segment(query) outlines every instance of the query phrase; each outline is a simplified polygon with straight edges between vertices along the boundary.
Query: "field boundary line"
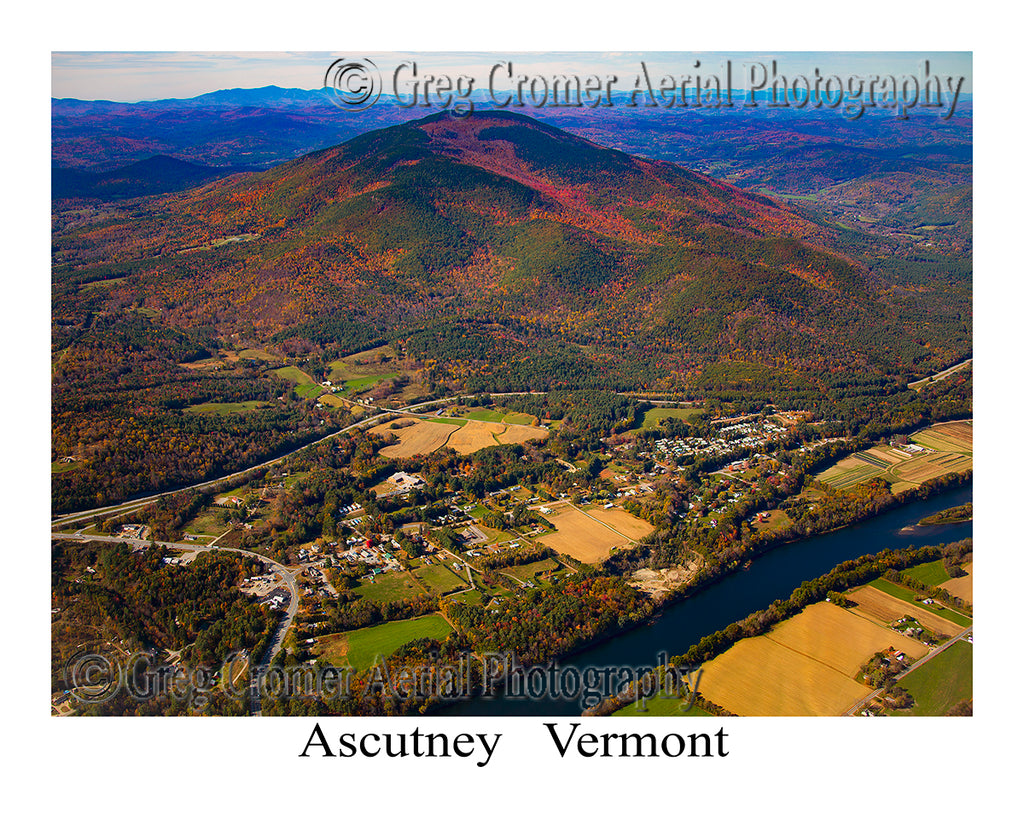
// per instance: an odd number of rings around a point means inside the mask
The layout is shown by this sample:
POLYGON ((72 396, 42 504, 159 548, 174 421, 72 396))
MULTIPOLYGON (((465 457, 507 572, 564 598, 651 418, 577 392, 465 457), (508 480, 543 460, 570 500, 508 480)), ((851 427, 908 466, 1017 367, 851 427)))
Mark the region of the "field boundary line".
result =
POLYGON ((852 680, 853 678, 848 676, 846 672, 831 665, 819 658, 802 651, 800 651, 775 639, 771 638, 767 633, 763 635, 771 642, 781 648, 803 657, 824 667, 835 671, 845 677, 852 680))

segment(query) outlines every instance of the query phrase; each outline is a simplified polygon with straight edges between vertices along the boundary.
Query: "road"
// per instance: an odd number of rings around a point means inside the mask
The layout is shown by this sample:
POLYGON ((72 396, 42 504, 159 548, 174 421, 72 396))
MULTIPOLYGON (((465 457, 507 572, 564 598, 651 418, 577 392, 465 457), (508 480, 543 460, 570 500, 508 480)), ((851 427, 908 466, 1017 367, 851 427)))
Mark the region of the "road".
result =
POLYGON ((457 397, 446 397, 396 409, 387 409, 378 414, 363 419, 306 444, 300 446, 282 455, 244 469, 213 479, 183 487, 137 498, 117 504, 57 516, 52 519, 52 526, 57 527, 84 520, 101 514, 116 513, 120 514, 140 508, 160 498, 188 491, 206 489, 241 477, 247 474, 279 463, 299 452, 366 425, 381 423, 386 416, 393 413, 417 416, 422 415, 417 410, 436 403, 456 401, 457 397))
MULTIPOLYGON (((973 625, 966 628, 958 634, 937 648, 932 650, 905 670, 894 677, 894 681, 897 681, 936 657, 955 643, 973 632, 973 625)), ((883 692, 883 688, 878 688, 860 700, 845 712, 847 716, 856 714, 868 703, 883 692)))
POLYGON ((234 547, 219 547, 209 544, 184 543, 164 541, 152 541, 134 538, 108 536, 52 533, 50 538, 83 542, 95 541, 143 546, 155 545, 186 552, 214 551, 233 552, 254 557, 273 567, 288 587, 290 595, 290 601, 284 617, 279 623, 269 646, 264 655, 254 669, 250 694, 252 714, 256 716, 261 715, 260 696, 263 680, 273 659, 283 646, 285 638, 298 612, 299 602, 299 590, 293 571, 282 564, 262 554, 234 547))
POLYGON ((908 384, 908 388, 916 390, 930 381, 941 381, 953 373, 973 363, 973 357, 954 365, 940 372, 933 375, 927 376, 917 381, 908 384))

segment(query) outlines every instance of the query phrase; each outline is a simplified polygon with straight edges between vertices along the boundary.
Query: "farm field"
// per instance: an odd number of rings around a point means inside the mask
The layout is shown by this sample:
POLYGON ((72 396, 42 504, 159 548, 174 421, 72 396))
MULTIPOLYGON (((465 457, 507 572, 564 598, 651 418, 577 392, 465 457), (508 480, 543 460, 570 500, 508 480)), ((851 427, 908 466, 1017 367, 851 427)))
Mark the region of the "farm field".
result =
POLYGON ((689 408, 665 408, 657 407, 649 410, 645 413, 642 425, 642 429, 653 429, 660 425, 661 422, 667 418, 678 418, 685 421, 697 414, 704 411, 700 408, 693 407, 689 408))
POLYGON ((412 425, 390 430, 392 420, 371 429, 372 433, 383 435, 393 433, 400 439, 399 443, 381 449, 380 454, 386 457, 399 458, 430 453, 444 446, 449 446, 461 454, 470 454, 486 447, 504 444, 520 443, 546 437, 548 433, 542 429, 463 419, 445 418, 416 420, 412 425))
POLYGON ((218 536, 230 528, 230 524, 223 522, 222 517, 226 507, 215 507, 201 512, 186 526, 184 531, 191 534, 201 536, 218 536))
POLYGON ((870 617, 881 624, 886 625, 906 615, 913 616, 921 625, 935 633, 951 636, 954 631, 958 631, 955 624, 940 616, 935 608, 918 605, 896 596, 877 586, 870 584, 847 594, 847 598, 857 604, 857 611, 865 616, 870 617))
MULTIPOLYGON (((873 581, 868 585, 912 606, 918 611, 934 614, 947 621, 945 633, 949 633, 950 623, 963 628, 972 624, 971 618, 938 603, 927 606, 914 600, 916 592, 888 581, 882 577, 873 581)), ((924 624, 915 614, 915 618, 924 624)))
POLYGON ((322 390, 322 387, 318 384, 306 373, 293 366, 286 366, 272 371, 283 379, 294 384, 294 389, 297 395, 301 398, 306 398, 316 394, 322 390))
POLYGON ((927 428, 911 436, 912 441, 926 447, 942 451, 972 453, 973 449, 973 425, 967 421, 955 421, 953 422, 937 424, 927 428))
POLYGON ((587 514, 571 506, 564 506, 544 516, 557 528, 556 532, 542 536, 539 541, 558 552, 588 563, 600 562, 609 556, 613 548, 622 548, 637 538, 620 530, 618 526, 634 532, 640 531, 640 525, 645 526, 644 534, 652 530, 649 524, 621 510, 596 510, 587 514), (603 512, 619 511, 619 516, 607 517, 606 521, 595 519, 598 511, 603 512))
POLYGON ((454 429, 451 425, 437 424, 417 419, 413 424, 396 429, 391 429, 391 421, 369 429, 370 433, 386 436, 393 434, 399 438, 399 443, 382 448, 378 453, 385 457, 400 458, 433 452, 446 444, 454 429))
POLYGON ((951 579, 943 566, 943 561, 940 559, 913 567, 904 571, 904 574, 922 582, 929 586, 938 586, 951 579))
POLYGON ((504 424, 474 420, 468 421, 455 432, 449 440, 448 445, 460 454, 469 454, 490 446, 494 446, 500 443, 498 435, 506 430, 504 424))
POLYGON ((256 401, 225 403, 211 402, 190 406, 185 409, 186 412, 198 414, 211 414, 221 416, 237 413, 251 412, 262 407, 266 406, 266 402, 256 401))
POLYGON ((501 422, 504 416, 503 412, 485 409, 477 409, 464 413, 462 417, 472 420, 491 422, 501 422))
POLYGON ((766 637, 798 653, 807 655, 851 678, 855 677, 864 661, 877 651, 892 646, 916 659, 926 654, 926 648, 918 641, 884 628, 850 610, 825 602, 819 602, 807 607, 798 615, 779 624, 766 637))
POLYGON ((347 380, 343 382, 343 386, 346 392, 353 393, 358 393, 366 390, 380 382, 388 379, 397 377, 400 373, 398 372, 392 372, 376 375, 369 375, 347 380))
POLYGON ((451 626, 439 615, 434 614, 406 620, 388 622, 354 631, 320 637, 314 645, 313 653, 325 658, 335 666, 350 665, 359 670, 371 667, 378 656, 386 657, 410 641, 422 638, 442 640, 452 631, 451 626))
POLYGON ((539 561, 535 561, 530 563, 506 567, 496 570, 500 574, 510 575, 524 581, 532 581, 539 584, 545 583, 537 576, 543 574, 561 569, 561 565, 556 561, 550 558, 546 558, 539 561))
POLYGON ((362 581, 356 586, 355 591, 361 598, 381 602, 390 602, 412 598, 423 594, 422 590, 405 571, 396 571, 379 574, 371 581, 362 581))
POLYGON ((238 352, 238 358, 242 359, 267 361, 268 362, 278 361, 279 357, 267 352, 266 350, 249 348, 251 349, 244 349, 238 352))
POLYGON ((386 373, 391 373, 390 378, 403 368, 398 364, 398 354, 389 344, 359 353, 353 354, 331 362, 328 377, 334 384, 340 384, 348 381, 370 376, 381 376, 386 373))
POLYGON ((403 358, 389 344, 366 351, 350 355, 330 363, 327 378, 335 386, 340 388, 348 396, 355 396, 366 392, 381 382, 405 375, 408 380, 398 396, 403 402, 426 393, 420 380, 416 377, 414 366, 403 358))
POLYGON ((606 524, 632 540, 636 540, 654 531, 654 527, 647 521, 637 517, 620 508, 606 509, 599 507, 585 510, 587 514, 601 522, 606 524))
POLYGON ((796 653, 762 636, 742 640, 723 654, 705 664, 699 690, 705 698, 734 713, 746 716, 818 716, 839 715, 859 699, 869 693, 870 689, 837 671, 808 657, 796 653))
POLYGON ((973 563, 967 563, 962 568, 968 573, 963 577, 951 579, 941 585, 941 587, 950 593, 963 600, 973 604, 973 563))
POLYGON ((820 602, 810 606, 794 617, 778 625, 767 634, 741 640, 705 665, 700 690, 707 699, 737 714, 757 716, 809 716, 841 714, 871 690, 853 679, 860 666, 876 652, 893 646, 912 656, 922 656, 926 650, 920 643, 897 634, 858 615, 827 602, 820 602))
POLYGON ((491 409, 476 408, 459 412, 459 416, 470 420, 528 426, 538 419, 534 416, 526 413, 510 412, 502 408, 491 409))
POLYGON ((961 701, 973 699, 973 646, 964 640, 959 640, 946 650, 900 680, 900 684, 910 692, 916 703, 911 708, 887 711, 890 715, 941 716, 947 714, 952 707, 961 701))
POLYGON ((819 480, 825 482, 838 489, 847 489, 880 476, 889 483, 894 493, 919 486, 926 481, 945 474, 973 470, 973 428, 971 422, 957 421, 934 425, 910 436, 910 442, 929 451, 912 453, 886 445, 879 445, 847 457, 815 476, 819 480))
POLYGON ((468 583, 465 578, 456 575, 442 563, 434 563, 430 565, 423 564, 413 570, 413 574, 432 592, 439 595, 445 594, 459 589, 468 587, 468 583))

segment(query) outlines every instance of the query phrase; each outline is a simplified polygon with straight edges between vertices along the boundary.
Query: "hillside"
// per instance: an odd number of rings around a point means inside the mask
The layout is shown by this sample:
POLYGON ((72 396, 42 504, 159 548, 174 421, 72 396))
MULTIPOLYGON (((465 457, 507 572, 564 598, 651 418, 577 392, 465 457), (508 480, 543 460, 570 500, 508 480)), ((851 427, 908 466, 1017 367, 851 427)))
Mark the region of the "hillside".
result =
MULTIPOLYGON (((917 286, 911 299, 894 280, 867 275, 856 241, 799 210, 668 163, 646 160, 605 148, 518 114, 487 113, 457 120, 442 114, 369 133, 263 172, 230 179, 143 205, 128 218, 80 225, 54 236, 55 318, 72 328, 89 312, 130 303, 158 312, 163 323, 180 328, 206 327, 221 337, 243 329, 266 341, 300 338, 349 351, 386 338, 404 338, 422 358, 469 365, 479 385, 494 388, 554 384, 636 387, 667 379, 691 380, 711 361, 743 361, 774 369, 823 374, 850 368, 884 374, 915 373, 954 359, 969 347, 969 305, 960 286, 917 286), (108 288, 82 286, 113 279, 108 288)), ((455 377, 460 367, 441 366, 443 377, 455 377)))
POLYGON ((188 189, 233 174, 251 170, 247 168, 213 168, 195 165, 166 156, 158 155, 114 170, 95 172, 54 167, 51 172, 51 194, 53 199, 89 199, 112 200, 167 193, 188 189))

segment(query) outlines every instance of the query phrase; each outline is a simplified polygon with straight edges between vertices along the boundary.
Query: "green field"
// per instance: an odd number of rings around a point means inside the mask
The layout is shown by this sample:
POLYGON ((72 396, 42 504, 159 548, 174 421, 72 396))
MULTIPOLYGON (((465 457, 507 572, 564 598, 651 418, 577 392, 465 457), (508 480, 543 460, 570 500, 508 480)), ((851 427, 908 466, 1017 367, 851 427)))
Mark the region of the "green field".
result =
POLYGON ((462 413, 461 417, 469 420, 530 426, 537 420, 536 416, 526 413, 510 412, 500 409, 475 409, 462 413))
POLYGON ((320 385, 313 381, 311 377, 294 366, 286 366, 272 371, 283 379, 293 383, 296 394, 301 398, 305 398, 318 393, 323 389, 320 385))
POLYGON ((556 561, 550 558, 525 564, 507 567, 497 570, 500 573, 513 576, 522 580, 530 580, 540 584, 542 582, 536 576, 544 573, 557 570, 561 568, 560 564, 556 561))
POLYGON ((536 416, 524 413, 511 412, 505 415, 503 419, 503 423, 521 425, 532 425, 534 421, 538 420, 536 416))
POLYGON ((239 358, 250 360, 275 361, 279 358, 262 349, 243 349, 238 354, 239 358))
POLYGON ((959 640, 946 650, 900 680, 899 684, 908 690, 916 703, 911 709, 888 712, 893 715, 944 716, 956 703, 973 698, 973 646, 964 640, 959 640))
POLYGON ((439 423, 458 426, 460 427, 464 426, 468 423, 468 419, 441 417, 430 417, 428 418, 423 418, 423 420, 435 423, 439 423))
POLYGON ((483 601, 482 593, 477 589, 471 589, 453 596, 450 600, 461 602, 473 606, 478 606, 482 605, 483 601))
POLYGON ((422 565, 412 571, 416 577, 435 594, 445 594, 467 586, 468 584, 464 576, 458 576, 442 563, 435 563, 431 565, 422 565))
POLYGON ((356 594, 365 599, 383 602, 390 602, 413 598, 423 593, 421 589, 405 571, 395 571, 378 575, 371 581, 361 581, 355 589, 356 594))
POLYGON ((940 604, 932 605, 925 605, 914 600, 916 592, 888 581, 883 578, 879 578, 867 584, 923 610, 931 612, 955 624, 965 627, 971 625, 972 619, 965 615, 945 607, 940 604))
POLYGON ((387 345, 330 362, 328 378, 336 386, 340 387, 350 395, 365 391, 382 381, 395 378, 408 370, 402 370, 396 351, 387 345))
POLYGON ((401 373, 395 372, 391 372, 377 375, 369 375, 346 380, 343 385, 346 392, 353 393, 358 393, 364 391, 382 381, 396 377, 401 373))
POLYGON ((250 412, 265 406, 267 402, 255 401, 229 403, 209 402, 191 406, 186 408, 186 412, 201 414, 212 414, 220 416, 224 416, 235 413, 239 413, 250 412))
POLYGON ((405 620, 388 622, 339 635, 329 635, 319 638, 317 645, 323 656, 336 665, 350 664, 357 670, 367 669, 373 665, 377 657, 387 657, 403 645, 416 639, 427 638, 442 640, 453 630, 444 618, 435 614, 405 620))
POLYGON ((476 409, 465 414, 465 417, 472 420, 491 422, 501 422, 505 414, 494 410, 482 409, 476 409))
MULTIPOLYGON (((853 466, 843 466, 838 464, 829 468, 815 477, 837 489, 847 489, 881 475, 885 474, 885 469, 870 463, 861 462, 853 466)), ((859 460, 854 455, 843 461, 854 463, 859 460)))
POLYGON ((921 564, 917 566, 904 570, 904 574, 922 582, 929 586, 937 586, 951 579, 943 566, 943 561, 940 559, 927 563, 921 564))
POLYGON ((72 462, 68 463, 58 462, 51 464, 51 474, 57 474, 70 471, 78 468, 81 466, 81 462, 72 462))
POLYGON ((186 526, 184 531, 190 534, 201 535, 218 536, 229 529, 230 525, 223 521, 223 515, 229 511, 228 507, 215 507, 201 512, 186 526))
POLYGON ((652 429, 659 425, 661 421, 667 418, 679 418, 685 421, 697 414, 704 411, 700 408, 654 408, 645 412, 642 429, 652 429))

